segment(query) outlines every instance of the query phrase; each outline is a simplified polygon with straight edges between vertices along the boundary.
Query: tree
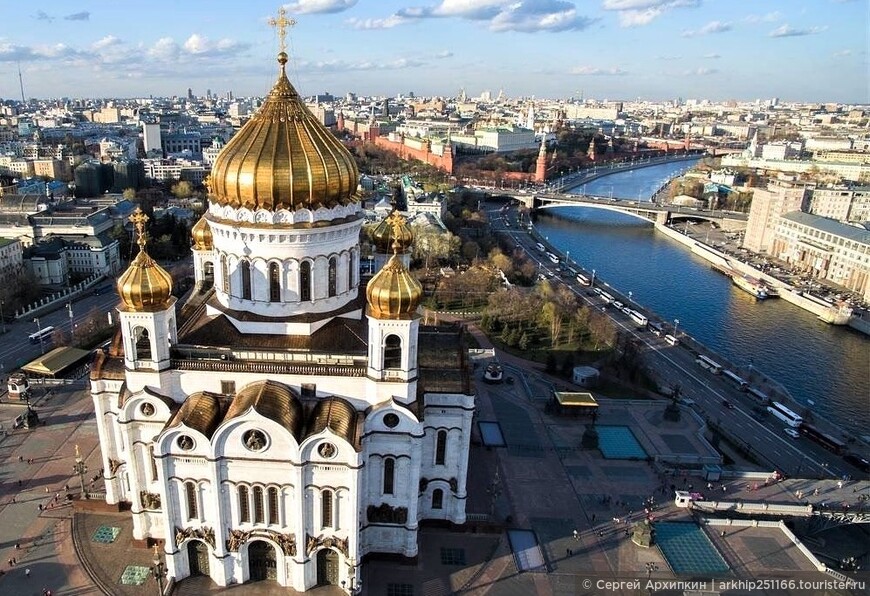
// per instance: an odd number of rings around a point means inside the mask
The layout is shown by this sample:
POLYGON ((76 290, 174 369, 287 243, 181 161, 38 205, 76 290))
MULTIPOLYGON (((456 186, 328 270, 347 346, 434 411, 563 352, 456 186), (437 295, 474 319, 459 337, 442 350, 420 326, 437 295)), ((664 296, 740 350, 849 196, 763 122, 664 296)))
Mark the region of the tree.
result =
POLYGON ((193 188, 190 182, 183 180, 171 185, 171 193, 177 198, 181 200, 189 198, 193 195, 193 188))
POLYGON ((126 188, 125 190, 124 188, 122 195, 124 199, 129 200, 135 200, 137 196, 136 190, 133 188, 126 188))

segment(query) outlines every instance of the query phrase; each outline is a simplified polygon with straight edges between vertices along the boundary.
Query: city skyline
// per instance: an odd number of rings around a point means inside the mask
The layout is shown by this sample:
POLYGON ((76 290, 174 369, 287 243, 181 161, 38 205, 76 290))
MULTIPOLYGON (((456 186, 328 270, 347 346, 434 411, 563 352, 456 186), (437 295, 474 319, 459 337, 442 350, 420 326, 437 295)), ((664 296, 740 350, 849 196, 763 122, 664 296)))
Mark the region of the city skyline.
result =
MULTIPOLYGON (((801 7, 786 1, 739 3, 696 0, 523 0, 297 0, 283 5, 297 23, 288 34, 288 74, 301 94, 353 92, 366 95, 456 96, 463 87, 470 97, 503 89, 506 96, 575 97, 618 100, 687 98, 744 101, 777 97, 785 101, 869 102, 867 56, 867 4, 858 0, 814 0, 801 7)), ((0 39, 0 99, 20 99, 18 69, 20 64, 26 97, 128 97, 185 95, 189 87, 197 94, 265 95, 274 80, 278 47, 277 33, 267 23, 281 4, 257 0, 241 8, 202 2, 170 3, 160 0, 147 4, 148 12, 88 1, 71 4, 55 0, 6 8, 8 27, 0 39)))

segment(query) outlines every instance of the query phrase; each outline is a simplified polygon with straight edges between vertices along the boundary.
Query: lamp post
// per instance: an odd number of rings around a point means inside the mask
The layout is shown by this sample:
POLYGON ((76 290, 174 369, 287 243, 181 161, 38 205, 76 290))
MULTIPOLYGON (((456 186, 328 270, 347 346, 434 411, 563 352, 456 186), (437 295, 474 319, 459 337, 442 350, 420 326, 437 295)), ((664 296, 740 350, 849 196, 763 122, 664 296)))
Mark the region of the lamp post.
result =
POLYGON ((40 322, 38 317, 37 317, 32 320, 37 324, 38 329, 38 333, 40 346, 40 350, 41 354, 44 354, 44 346, 41 327, 40 322))
POLYGON ((0 301, 0 324, 2 324, 2 333, 6 333, 7 329, 5 323, 5 319, 3 315, 3 306, 5 305, 5 301, 1 300, 0 301))
POLYGON ((680 322, 679 319, 674 319, 674 335, 675 339, 678 335, 677 332, 678 326, 680 322))
POLYGON ((592 276, 591 280, 590 287, 594 287, 595 281, 596 269, 592 269, 592 276))
POLYGON ((81 456, 78 444, 75 444, 75 462, 72 470, 79 476, 81 488, 82 499, 87 499, 87 494, 85 488, 85 483, 84 476, 88 469, 86 464, 81 456))
POLYGON ((157 583, 159 596, 163 596, 164 592, 163 583, 164 577, 166 576, 167 572, 165 564, 160 557, 158 546, 154 544, 154 555, 152 571, 152 575, 155 579, 157 583))
POLYGON ((628 291, 628 296, 630 305, 631 304, 633 304, 632 298, 633 294, 633 292, 632 291, 628 291))
POLYGON ((74 339, 74 316, 71 302, 67 302, 67 308, 68 312, 70 321, 70 334, 71 344, 74 339))

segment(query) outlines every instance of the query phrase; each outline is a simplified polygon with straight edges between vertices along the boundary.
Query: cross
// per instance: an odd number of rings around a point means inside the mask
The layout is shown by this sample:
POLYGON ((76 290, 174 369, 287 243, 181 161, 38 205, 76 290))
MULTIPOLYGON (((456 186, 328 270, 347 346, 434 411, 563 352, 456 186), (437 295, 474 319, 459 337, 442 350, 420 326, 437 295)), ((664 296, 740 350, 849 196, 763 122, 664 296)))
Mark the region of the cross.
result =
POLYGON ((285 39, 287 26, 292 27, 297 23, 292 17, 288 19, 285 16, 286 12, 283 6, 278 9, 278 18, 269 18, 268 24, 276 28, 278 32, 280 52, 284 52, 286 48, 286 44, 285 39))
POLYGON ((133 213, 129 218, 129 219, 134 225, 137 231, 138 235, 137 243, 142 247, 146 244, 145 235, 145 224, 149 219, 147 215, 141 211, 140 207, 137 206, 133 213))

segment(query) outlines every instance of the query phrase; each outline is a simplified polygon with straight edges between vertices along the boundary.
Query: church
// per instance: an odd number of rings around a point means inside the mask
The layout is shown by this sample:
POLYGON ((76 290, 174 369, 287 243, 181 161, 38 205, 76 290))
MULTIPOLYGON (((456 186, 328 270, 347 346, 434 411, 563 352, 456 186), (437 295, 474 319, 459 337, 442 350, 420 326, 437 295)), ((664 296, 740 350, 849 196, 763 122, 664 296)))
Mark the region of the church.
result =
POLYGON ((367 555, 415 559, 421 522, 464 524, 469 447, 475 403, 463 337, 458 329, 422 326, 418 310, 423 288, 406 267, 412 235, 406 221, 394 212, 377 238, 389 259, 367 283, 360 275, 360 232, 363 221, 356 165, 348 150, 311 114, 286 76, 283 37, 278 78, 259 111, 224 147, 212 165, 206 213, 192 230, 195 289, 182 306, 172 294, 172 277, 148 255, 146 216, 138 210, 130 217, 138 233, 139 253, 118 280, 120 327, 109 347, 96 353, 90 381, 99 433, 107 501, 130 509, 136 541, 159 544, 171 579, 206 574, 219 586, 265 580, 300 591, 331 583, 353 594, 360 589, 360 566, 367 555))

